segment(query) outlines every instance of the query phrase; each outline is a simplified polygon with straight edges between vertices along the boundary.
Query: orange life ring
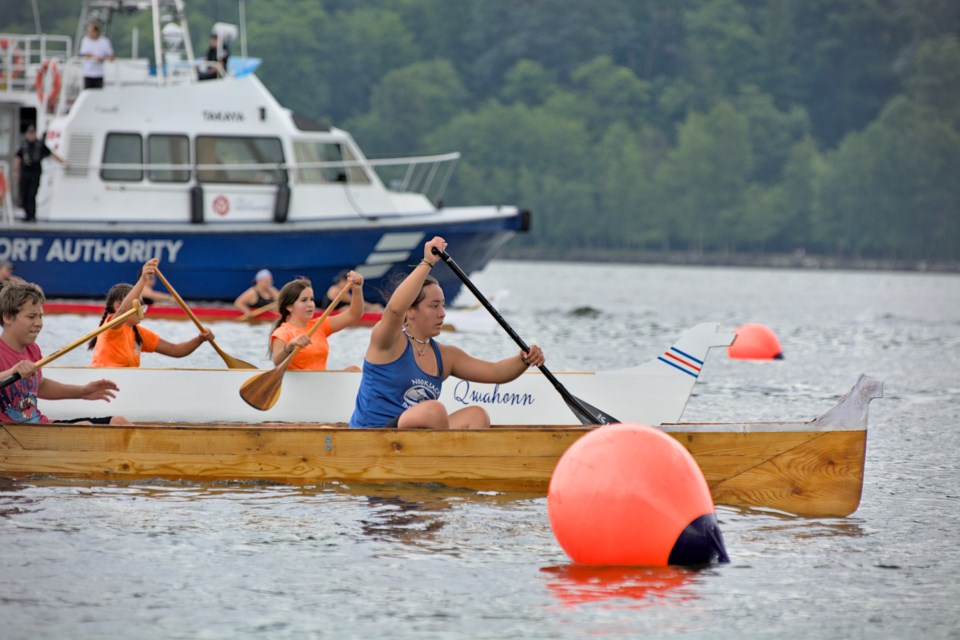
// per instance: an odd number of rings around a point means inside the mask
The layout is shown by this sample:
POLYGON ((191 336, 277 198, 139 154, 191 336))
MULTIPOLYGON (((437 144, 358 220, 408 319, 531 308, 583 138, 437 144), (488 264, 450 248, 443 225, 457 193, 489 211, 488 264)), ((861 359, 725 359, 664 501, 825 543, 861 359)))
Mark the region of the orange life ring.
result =
POLYGON ((17 44, 11 44, 6 38, 0 38, 0 69, 0 81, 4 81, 8 78, 15 78, 22 77, 24 70, 24 57, 22 49, 17 44), (11 46, 13 50, 12 57, 12 70, 6 69, 7 53, 11 46))
POLYGON ((41 65, 38 71, 35 83, 35 90, 42 105, 44 103, 46 95, 44 91, 44 81, 48 69, 51 74, 52 85, 48 100, 50 105, 55 104, 57 100, 61 86, 61 76, 57 63, 53 60, 46 60, 41 65))

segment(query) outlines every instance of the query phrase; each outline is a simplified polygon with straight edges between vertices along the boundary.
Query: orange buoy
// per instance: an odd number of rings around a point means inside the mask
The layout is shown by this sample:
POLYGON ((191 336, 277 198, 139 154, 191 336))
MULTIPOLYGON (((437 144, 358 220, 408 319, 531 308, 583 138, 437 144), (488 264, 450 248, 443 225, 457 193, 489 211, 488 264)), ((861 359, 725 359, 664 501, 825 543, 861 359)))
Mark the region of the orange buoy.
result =
POLYGON ((735 359, 753 359, 758 360, 779 359, 783 358, 782 348, 776 334, 765 325, 757 323, 748 323, 739 327, 736 331, 736 337, 734 341, 728 348, 728 357, 735 359))
POLYGON ((548 511, 551 527, 558 542, 573 562, 593 566, 656 566, 702 564, 716 560, 729 561, 716 519, 715 510, 708 486, 692 455, 676 440, 658 429, 638 424, 619 424, 602 427, 582 437, 565 452, 553 473, 548 492, 548 511))

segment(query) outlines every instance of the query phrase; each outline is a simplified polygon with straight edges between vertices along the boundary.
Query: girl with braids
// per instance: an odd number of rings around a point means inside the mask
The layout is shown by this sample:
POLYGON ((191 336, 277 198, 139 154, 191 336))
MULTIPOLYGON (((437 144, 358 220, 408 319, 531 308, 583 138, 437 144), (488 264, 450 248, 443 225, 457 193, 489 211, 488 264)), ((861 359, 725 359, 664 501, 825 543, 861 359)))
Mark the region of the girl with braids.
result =
POLYGON ((381 319, 372 329, 354 412, 350 421, 350 428, 386 428, 477 429, 490 427, 490 416, 482 406, 469 406, 450 413, 440 401, 442 381, 452 375, 466 381, 502 384, 516 379, 530 367, 545 364, 543 352, 537 345, 530 345, 530 350, 495 362, 481 360, 454 346, 442 344, 433 339, 441 333, 445 316, 445 296, 437 280, 428 274, 440 259, 432 250, 445 251, 447 244, 443 238, 436 236, 424 245, 423 259, 397 287, 389 298, 381 319))
MULTIPOLYGON (((214 338, 213 334, 208 330, 190 340, 179 343, 170 343, 149 329, 139 326, 140 319, 135 314, 124 323, 104 332, 90 341, 89 348, 93 350, 92 367, 139 367, 141 352, 155 352, 172 357, 181 358, 193 353, 201 344, 214 338)), ((141 268, 140 277, 134 285, 123 283, 114 285, 107 294, 104 313, 101 320, 101 325, 110 320, 114 315, 123 313, 132 307, 134 300, 142 299, 144 289, 158 268, 159 259, 151 259, 141 268)))
MULTIPOLYGON (((363 276, 352 270, 345 277, 352 288, 349 307, 341 312, 327 317, 311 337, 306 335, 319 319, 312 319, 317 308, 311 281, 302 277, 288 283, 279 291, 278 304, 279 318, 274 325, 269 341, 268 353, 275 365, 279 365, 297 346, 301 348, 290 364, 289 369, 326 370, 329 348, 327 337, 358 322, 364 312, 363 276)), ((359 371, 359 367, 352 365, 346 369, 359 371)))

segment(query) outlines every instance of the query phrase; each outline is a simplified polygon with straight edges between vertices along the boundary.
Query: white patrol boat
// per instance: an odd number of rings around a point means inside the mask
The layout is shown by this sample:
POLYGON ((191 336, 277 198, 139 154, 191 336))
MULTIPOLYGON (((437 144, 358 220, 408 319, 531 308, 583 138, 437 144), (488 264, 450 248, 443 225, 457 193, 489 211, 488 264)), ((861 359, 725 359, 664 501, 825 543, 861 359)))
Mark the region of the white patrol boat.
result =
MULTIPOLYGON (((20 133, 33 123, 51 149, 68 162, 65 168, 48 158, 38 195, 36 223, 23 223, 6 187, 0 202, 0 258, 14 261, 19 276, 42 285, 49 297, 101 298, 113 283, 135 279, 138 267, 150 257, 160 258, 164 272, 184 298, 230 300, 249 285, 252 274, 263 267, 271 269, 278 284, 303 274, 324 285, 339 271, 354 267, 368 278, 367 297, 377 302, 383 280, 418 263, 424 242, 436 234, 445 237, 467 273, 483 268, 509 238, 529 228, 529 213, 511 205, 443 207, 442 198, 459 154, 384 160, 368 159, 345 130, 317 125, 281 106, 255 74, 260 61, 231 55, 223 79, 200 81, 204 63, 194 57, 182 0, 125 1, 84 0, 76 37, 0 33, 0 169, 7 187, 20 133), (78 41, 87 22, 97 20, 108 38, 113 16, 134 11, 152 11, 153 59, 133 57, 106 63, 103 89, 85 89, 78 41)), ((435 270, 448 299, 453 301, 461 282, 445 268, 435 270)), ((236 26, 217 23, 222 42, 241 33, 236 26)))

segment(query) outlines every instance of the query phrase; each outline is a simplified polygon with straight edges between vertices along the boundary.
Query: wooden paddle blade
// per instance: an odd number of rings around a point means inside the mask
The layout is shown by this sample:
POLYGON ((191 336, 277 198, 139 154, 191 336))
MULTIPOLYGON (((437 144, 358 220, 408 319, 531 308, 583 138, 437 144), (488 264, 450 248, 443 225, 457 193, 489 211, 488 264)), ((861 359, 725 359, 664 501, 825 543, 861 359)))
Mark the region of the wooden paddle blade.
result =
POLYGON ((252 377, 240 387, 240 397, 253 408, 263 411, 268 410, 274 406, 279 399, 285 368, 279 367, 252 377))
POLYGON ((254 365, 229 355, 222 350, 215 342, 211 340, 210 343, 224 361, 228 368, 233 369, 258 369, 258 367, 254 365))

